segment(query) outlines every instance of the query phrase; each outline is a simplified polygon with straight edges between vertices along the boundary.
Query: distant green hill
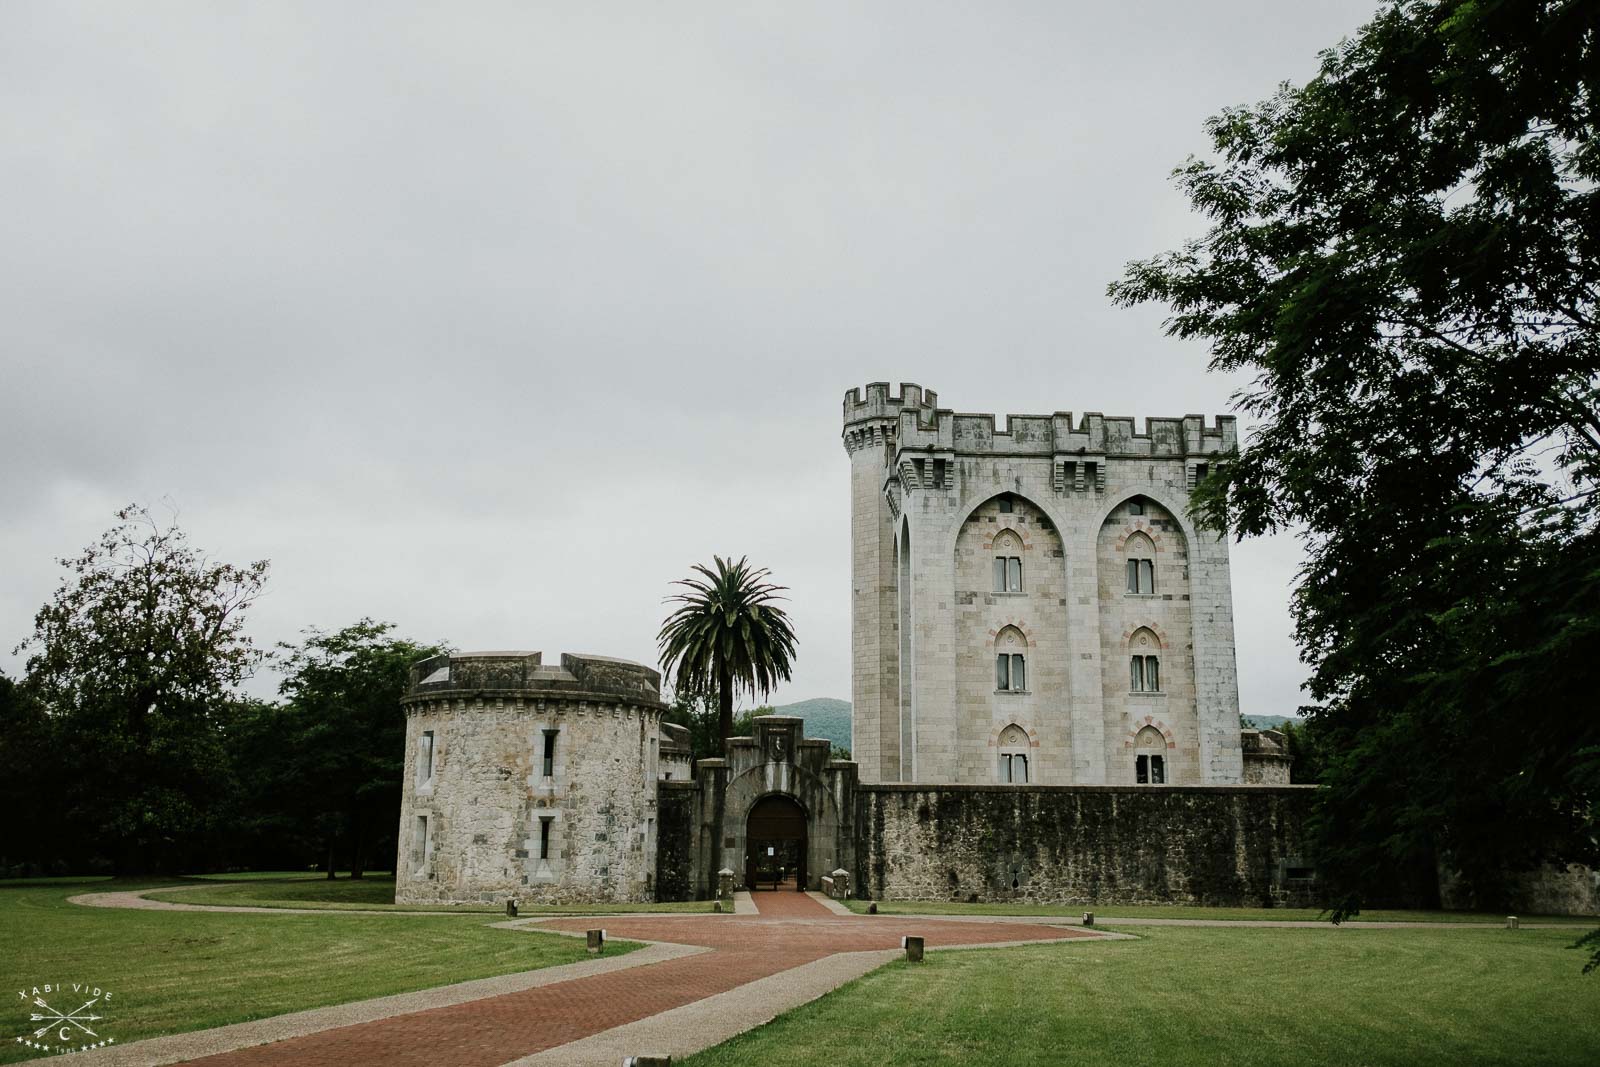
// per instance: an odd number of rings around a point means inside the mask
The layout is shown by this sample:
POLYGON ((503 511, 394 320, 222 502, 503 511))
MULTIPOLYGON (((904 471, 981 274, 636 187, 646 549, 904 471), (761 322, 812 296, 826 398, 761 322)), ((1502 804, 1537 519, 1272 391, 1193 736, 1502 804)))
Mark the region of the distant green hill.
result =
POLYGON ((805 722, 804 734, 808 737, 826 738, 836 745, 849 749, 851 745, 851 704, 847 701, 829 698, 815 698, 772 708, 772 714, 801 717, 805 722))

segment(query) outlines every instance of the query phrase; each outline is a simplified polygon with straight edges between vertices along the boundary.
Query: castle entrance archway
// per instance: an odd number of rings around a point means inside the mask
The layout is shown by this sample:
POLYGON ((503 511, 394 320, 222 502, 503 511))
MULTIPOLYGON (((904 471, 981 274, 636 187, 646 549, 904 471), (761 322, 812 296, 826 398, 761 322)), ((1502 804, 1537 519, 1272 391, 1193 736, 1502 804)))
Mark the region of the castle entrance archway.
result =
POLYGON ((807 813, 797 801, 787 795, 773 794, 760 799, 750 808, 746 829, 746 884, 751 890, 789 887, 802 891, 807 887, 807 813))

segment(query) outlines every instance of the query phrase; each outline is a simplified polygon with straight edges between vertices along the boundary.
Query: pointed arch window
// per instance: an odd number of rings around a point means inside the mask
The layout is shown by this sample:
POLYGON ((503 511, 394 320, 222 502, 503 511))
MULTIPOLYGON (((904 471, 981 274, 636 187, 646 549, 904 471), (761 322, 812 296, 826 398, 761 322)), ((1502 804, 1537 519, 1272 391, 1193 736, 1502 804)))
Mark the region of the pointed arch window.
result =
POLYGON ((1019 593, 1023 591, 1022 552, 1022 541, 1013 531, 1007 530, 998 534, 993 541, 994 560, 993 564, 994 592, 1019 593))
POLYGON ((1149 628, 1140 628, 1129 639, 1130 665, 1130 692, 1161 692, 1160 657, 1160 640, 1149 628))
POLYGON ((1137 734, 1135 740, 1135 784, 1161 785, 1166 783, 1165 755, 1167 748, 1166 740, 1160 731, 1151 726, 1145 726, 1137 734))
POLYGON ((1014 627, 1008 626, 996 636, 996 687, 998 691, 1017 692, 1026 691, 1026 657, 1027 643, 1025 637, 1014 627))
POLYGON ((1125 543, 1126 590, 1129 595, 1154 595, 1154 567, 1155 547, 1150 538, 1141 532, 1136 532, 1128 537, 1125 543))
POLYGON ((1001 734, 999 741, 998 780, 1006 784, 1028 784, 1030 780, 1029 737, 1020 726, 1011 723, 1001 734))

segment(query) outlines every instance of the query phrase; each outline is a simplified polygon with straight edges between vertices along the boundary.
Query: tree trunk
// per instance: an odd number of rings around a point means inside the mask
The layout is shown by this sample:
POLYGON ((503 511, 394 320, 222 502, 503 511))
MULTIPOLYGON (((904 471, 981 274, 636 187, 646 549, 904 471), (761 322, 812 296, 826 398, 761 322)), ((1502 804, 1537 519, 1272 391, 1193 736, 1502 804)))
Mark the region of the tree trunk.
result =
POLYGON ((335 861, 335 844, 332 838, 329 838, 326 863, 326 876, 327 880, 334 880, 336 876, 334 863, 335 861))
POLYGON ((364 875, 365 859, 364 855, 365 843, 363 831, 363 821, 359 814, 353 814, 351 819, 352 831, 351 856, 351 880, 362 879, 364 875))
POLYGON ((719 666, 718 672, 719 728, 719 736, 721 743, 721 755, 726 758, 728 754, 728 742, 733 730, 733 697, 730 673, 726 667, 719 666))

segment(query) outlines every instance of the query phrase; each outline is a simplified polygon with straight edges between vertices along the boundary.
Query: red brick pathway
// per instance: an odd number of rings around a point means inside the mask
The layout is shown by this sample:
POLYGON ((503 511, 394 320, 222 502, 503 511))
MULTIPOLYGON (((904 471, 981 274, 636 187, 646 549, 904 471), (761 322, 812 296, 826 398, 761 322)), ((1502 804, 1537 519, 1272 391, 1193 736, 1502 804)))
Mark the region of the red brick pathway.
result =
POLYGON ((1040 925, 836 915, 798 891, 754 893, 760 916, 562 918, 540 925, 575 932, 603 924, 611 938, 709 946, 711 952, 327 1031, 191 1061, 211 1067, 261 1067, 284 1064, 347 1067, 364 1064, 491 1067, 733 989, 738 986, 839 952, 898 948, 905 933, 923 934, 929 947, 1097 936, 1089 931, 1040 925))

